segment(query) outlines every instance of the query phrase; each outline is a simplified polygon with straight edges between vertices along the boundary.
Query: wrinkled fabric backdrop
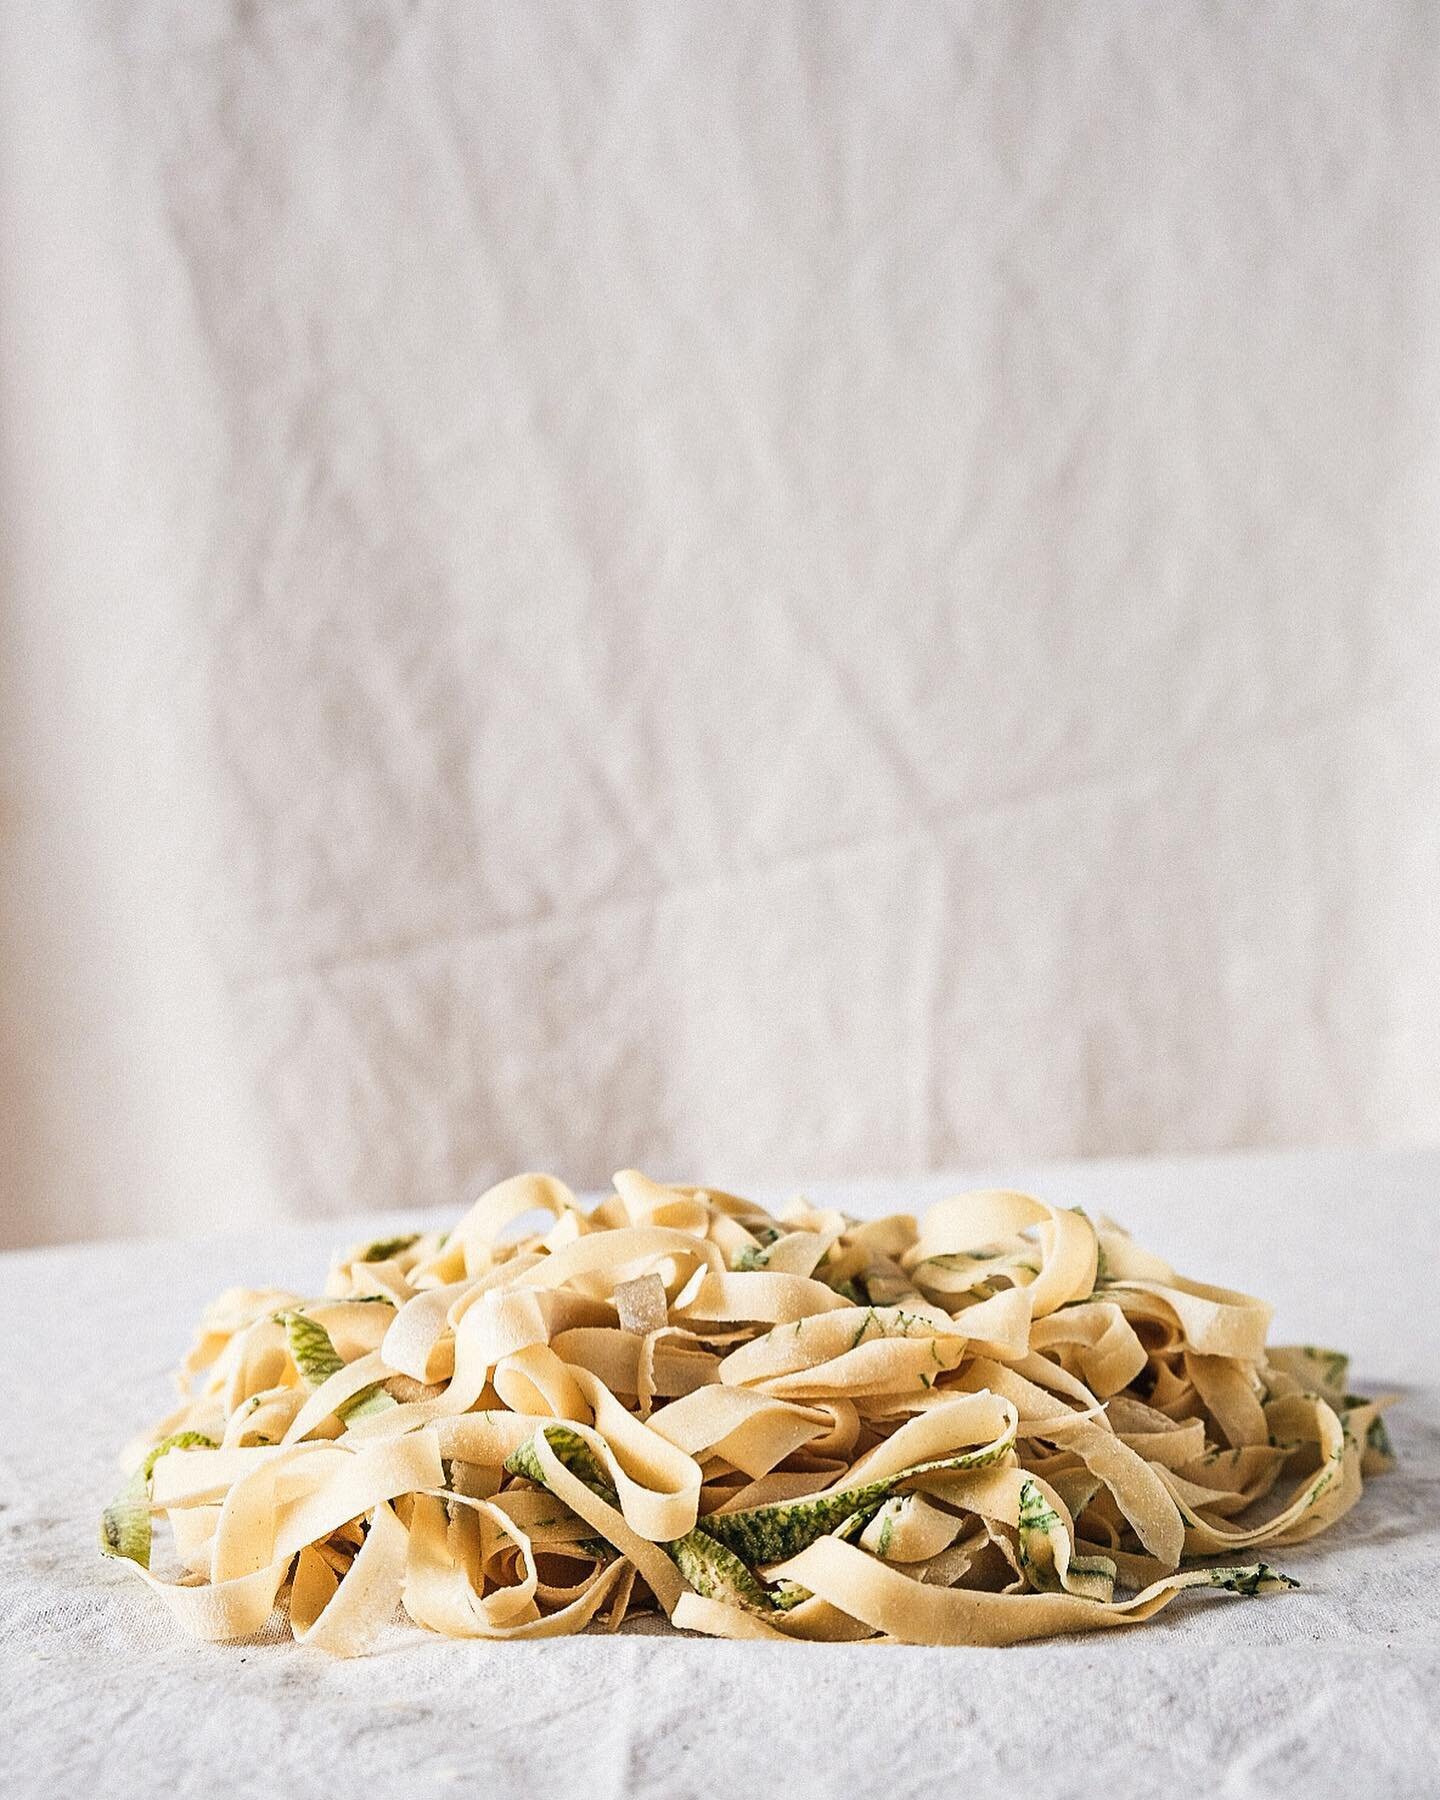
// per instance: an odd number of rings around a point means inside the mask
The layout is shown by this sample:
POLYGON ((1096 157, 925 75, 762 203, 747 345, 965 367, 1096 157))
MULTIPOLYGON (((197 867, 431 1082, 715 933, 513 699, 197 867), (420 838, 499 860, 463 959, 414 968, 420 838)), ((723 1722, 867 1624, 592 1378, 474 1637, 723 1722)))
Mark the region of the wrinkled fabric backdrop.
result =
POLYGON ((736 1185, 1108 1152, 1437 1138, 1440 1058, 1440 10, 1429 4, 521 4, 3 0, 0 311, 4 542, 0 728, 0 1239, 13 1243, 458 1201, 488 1176, 539 1165, 592 1185, 624 1163, 736 1185))

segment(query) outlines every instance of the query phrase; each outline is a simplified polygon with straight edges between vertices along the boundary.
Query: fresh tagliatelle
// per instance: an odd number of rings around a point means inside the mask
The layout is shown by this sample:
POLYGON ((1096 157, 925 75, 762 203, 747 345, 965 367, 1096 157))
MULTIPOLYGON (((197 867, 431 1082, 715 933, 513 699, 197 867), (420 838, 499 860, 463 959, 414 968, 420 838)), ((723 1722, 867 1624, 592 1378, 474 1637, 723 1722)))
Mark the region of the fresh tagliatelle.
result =
POLYGON ((1313 1537, 1343 1515, 1390 1456, 1378 1403, 1346 1392, 1346 1358, 1329 1350, 1266 1347, 1270 1308, 1249 1296, 1184 1279, 1114 1225, 1007 1190, 965 1194, 912 1216, 860 1221, 797 1200, 778 1217, 728 1192, 660 1185, 632 1169, 590 1210, 552 1176, 520 1175, 486 1192, 453 1232, 362 1243, 338 1258, 318 1299, 275 1290, 229 1291, 211 1306, 179 1376, 187 1401, 134 1452, 132 1477, 102 1519, 102 1547, 137 1571, 195 1636, 231 1640, 261 1631, 280 1601, 297 1640, 339 1655, 362 1653, 402 1607, 415 1623, 454 1638, 555 1637, 658 1609, 677 1627, 724 1637, 990 1645, 1147 1620, 1186 1587, 1255 1595, 1295 1585, 1253 1553, 1313 1537), (164 1580, 149 1568, 154 1517, 168 1518, 181 1574, 164 1580))

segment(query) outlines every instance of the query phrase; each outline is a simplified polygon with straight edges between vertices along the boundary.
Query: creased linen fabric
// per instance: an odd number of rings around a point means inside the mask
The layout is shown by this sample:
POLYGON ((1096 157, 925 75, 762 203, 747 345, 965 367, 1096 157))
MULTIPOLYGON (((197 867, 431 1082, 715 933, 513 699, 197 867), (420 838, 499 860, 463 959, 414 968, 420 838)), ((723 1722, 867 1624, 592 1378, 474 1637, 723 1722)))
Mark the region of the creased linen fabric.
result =
POLYGON ((628 1162, 742 1180, 790 1168, 844 1175, 1003 1155, 1434 1137, 1440 1125, 1438 478, 1440 474, 1440 19, 1429 5, 630 5, 9 4, 4 10, 2 487, 7 519, 0 1044, 5 1090, 3 1241, 444 1201, 503 1170, 551 1165, 583 1185, 628 1162))

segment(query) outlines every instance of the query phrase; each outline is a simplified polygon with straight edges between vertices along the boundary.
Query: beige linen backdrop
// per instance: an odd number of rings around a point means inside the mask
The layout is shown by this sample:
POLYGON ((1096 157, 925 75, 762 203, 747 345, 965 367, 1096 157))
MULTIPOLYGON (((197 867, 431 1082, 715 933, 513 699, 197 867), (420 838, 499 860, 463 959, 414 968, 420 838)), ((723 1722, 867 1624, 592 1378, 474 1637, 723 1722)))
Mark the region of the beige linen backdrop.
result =
POLYGON ((495 1173, 539 1164, 592 1184, 625 1162, 737 1184, 1155 1148, 1434 1139, 1440 1129, 1440 514, 1440 8, 1430 4, 659 3, 0 0, 3 653, 0 657, 0 1241, 142 1232, 454 1200, 495 1173))

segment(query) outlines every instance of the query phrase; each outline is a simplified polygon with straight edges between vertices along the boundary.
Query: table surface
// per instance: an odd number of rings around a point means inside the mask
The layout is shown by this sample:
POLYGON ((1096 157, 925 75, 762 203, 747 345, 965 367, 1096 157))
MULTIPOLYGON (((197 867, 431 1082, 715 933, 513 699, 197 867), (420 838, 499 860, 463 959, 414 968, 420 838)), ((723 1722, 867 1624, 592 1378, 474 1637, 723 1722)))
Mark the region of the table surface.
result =
POLYGON ((114 1486, 117 1448, 171 1404, 168 1376, 206 1299, 230 1283, 318 1288, 332 1247, 390 1225, 374 1217, 200 1240, 80 1246, 0 1257, 0 1709, 4 1788, 10 1795, 273 1792, 291 1800, 329 1793, 535 1795, 584 1785, 588 1796, 813 1795, 882 1783, 887 1800, 980 1786, 991 1797, 1042 1786, 1046 1796, 1155 1794, 1168 1779, 1194 1792, 1234 1795, 1430 1794, 1440 1791, 1440 1316, 1440 1152, 1294 1154, 1059 1165, 806 1190, 855 1211, 914 1210, 940 1195, 998 1177, 1059 1202, 1109 1211, 1187 1275, 1260 1293, 1277 1305, 1273 1338, 1349 1348, 1357 1390, 1401 1393, 1389 1422, 1401 1461, 1330 1535, 1275 1557, 1304 1584, 1297 1593, 1249 1602, 1193 1597, 1136 1630, 996 1650, 735 1644, 651 1632, 533 1644, 454 1643, 396 1624, 370 1659, 338 1663, 282 1638, 215 1647, 180 1639, 156 1601, 95 1551, 96 1514, 114 1486))

